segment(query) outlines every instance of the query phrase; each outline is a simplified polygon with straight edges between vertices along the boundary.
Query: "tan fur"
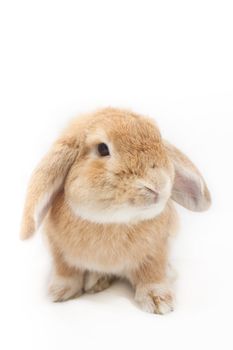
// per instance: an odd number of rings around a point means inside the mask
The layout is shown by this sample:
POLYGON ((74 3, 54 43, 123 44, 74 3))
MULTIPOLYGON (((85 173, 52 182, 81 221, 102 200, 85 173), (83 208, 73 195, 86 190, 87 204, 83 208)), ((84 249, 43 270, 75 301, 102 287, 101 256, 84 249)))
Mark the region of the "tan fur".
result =
POLYGON ((123 110, 108 108, 89 115, 82 116, 71 123, 41 162, 33 174, 29 186, 25 207, 21 232, 21 238, 27 238, 32 235, 45 217, 44 228, 50 244, 50 249, 54 259, 54 273, 50 293, 54 301, 64 300, 88 290, 97 291, 104 289, 111 283, 113 276, 126 277, 135 288, 136 298, 143 309, 150 312, 164 313, 172 310, 172 293, 168 275, 169 237, 176 231, 177 217, 172 198, 192 210, 206 210, 210 203, 209 192, 204 181, 196 167, 178 150, 163 140, 157 127, 151 119, 123 110), (103 142, 109 146, 110 156, 100 157, 97 151, 97 145, 103 142), (155 200, 155 192, 159 196, 155 200))

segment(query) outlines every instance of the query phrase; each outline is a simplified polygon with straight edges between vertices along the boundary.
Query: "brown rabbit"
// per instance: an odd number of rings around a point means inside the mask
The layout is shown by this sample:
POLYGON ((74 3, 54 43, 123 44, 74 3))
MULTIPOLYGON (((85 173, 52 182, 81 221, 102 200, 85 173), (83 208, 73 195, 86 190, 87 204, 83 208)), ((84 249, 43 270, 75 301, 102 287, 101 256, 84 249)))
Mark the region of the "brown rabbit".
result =
POLYGON ((62 301, 81 294, 83 291, 96 292, 107 288, 114 277, 127 278, 135 289, 135 299, 145 311, 162 314, 173 310, 173 299, 171 283, 168 271, 169 238, 176 230, 177 218, 173 200, 193 211, 203 211, 209 208, 211 201, 209 192, 204 180, 198 170, 186 156, 170 144, 162 139, 159 131, 153 120, 125 110, 108 108, 88 115, 84 115, 73 121, 54 144, 49 152, 42 160, 34 172, 29 185, 23 217, 21 235, 22 239, 29 238, 37 229, 43 221, 54 263, 54 269, 49 291, 53 301, 62 301))

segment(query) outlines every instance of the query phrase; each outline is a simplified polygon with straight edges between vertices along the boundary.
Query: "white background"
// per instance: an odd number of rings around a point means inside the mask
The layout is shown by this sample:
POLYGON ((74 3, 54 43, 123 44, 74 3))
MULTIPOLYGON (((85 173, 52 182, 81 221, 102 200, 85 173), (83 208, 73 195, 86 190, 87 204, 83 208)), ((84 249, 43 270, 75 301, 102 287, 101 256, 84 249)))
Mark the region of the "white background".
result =
POLYGON ((232 222, 233 170, 232 161, 233 139, 233 16, 232 1, 197 0, 159 1, 97 1, 6 0, 0 2, 0 33, 1 37, 0 96, 1 187, 0 290, 1 349, 123 349, 232 349, 233 281, 233 228, 232 222), (50 304, 46 294, 46 287, 49 273, 49 258, 40 234, 28 242, 21 242, 18 237, 19 227, 27 182, 32 170, 56 136, 69 119, 79 113, 108 105, 131 108, 137 112, 150 115, 156 119, 164 136, 185 151, 203 172, 212 193, 213 205, 209 212, 200 214, 192 213, 179 207, 183 226, 173 248, 173 258, 179 274, 176 290, 177 304, 174 313, 164 316, 147 314, 139 310, 133 300, 133 292, 126 284, 118 283, 105 292, 60 304, 50 304))

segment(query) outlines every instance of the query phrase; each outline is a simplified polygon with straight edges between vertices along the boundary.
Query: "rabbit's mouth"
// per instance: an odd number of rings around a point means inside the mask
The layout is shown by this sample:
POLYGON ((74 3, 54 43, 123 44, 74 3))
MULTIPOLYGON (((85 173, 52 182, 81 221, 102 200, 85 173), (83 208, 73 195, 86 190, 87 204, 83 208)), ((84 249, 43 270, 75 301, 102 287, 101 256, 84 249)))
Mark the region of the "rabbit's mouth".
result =
POLYGON ((131 224, 143 221, 152 219, 161 214, 165 207, 169 198, 169 194, 168 193, 161 195, 161 193, 158 195, 153 193, 148 197, 144 197, 143 200, 129 201, 125 203, 121 204, 108 204, 105 202, 89 203, 84 205, 83 203, 75 203, 70 202, 70 207, 77 217, 81 218, 94 223, 103 224, 131 224))
POLYGON ((74 212, 77 216, 81 218, 94 223, 103 224, 123 224, 136 223, 140 221, 143 221, 152 219, 159 215, 163 210, 166 205, 167 204, 162 201, 158 203, 150 205, 137 207, 138 206, 127 205, 123 205, 117 208, 112 207, 103 209, 97 209, 92 207, 76 206, 71 205, 74 212))
POLYGON ((161 172, 160 181, 153 178, 142 179, 144 178, 134 180, 132 183, 126 182, 124 187, 123 185, 120 192, 118 188, 111 187, 105 189, 93 188, 90 191, 88 186, 81 186, 76 182, 72 188, 67 194, 66 199, 75 215, 80 218, 94 223, 103 224, 129 224, 152 219, 159 215, 164 209, 171 194, 172 182, 167 175, 161 172))

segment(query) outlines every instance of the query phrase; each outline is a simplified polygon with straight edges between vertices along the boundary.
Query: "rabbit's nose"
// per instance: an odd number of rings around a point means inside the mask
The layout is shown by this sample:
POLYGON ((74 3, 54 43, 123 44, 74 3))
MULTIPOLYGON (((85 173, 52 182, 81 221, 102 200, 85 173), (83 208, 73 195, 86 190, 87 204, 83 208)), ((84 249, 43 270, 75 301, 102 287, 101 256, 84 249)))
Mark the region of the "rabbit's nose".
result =
POLYGON ((146 186, 145 187, 148 193, 150 193, 150 195, 152 195, 154 202, 157 202, 158 201, 159 193, 155 190, 146 186))

